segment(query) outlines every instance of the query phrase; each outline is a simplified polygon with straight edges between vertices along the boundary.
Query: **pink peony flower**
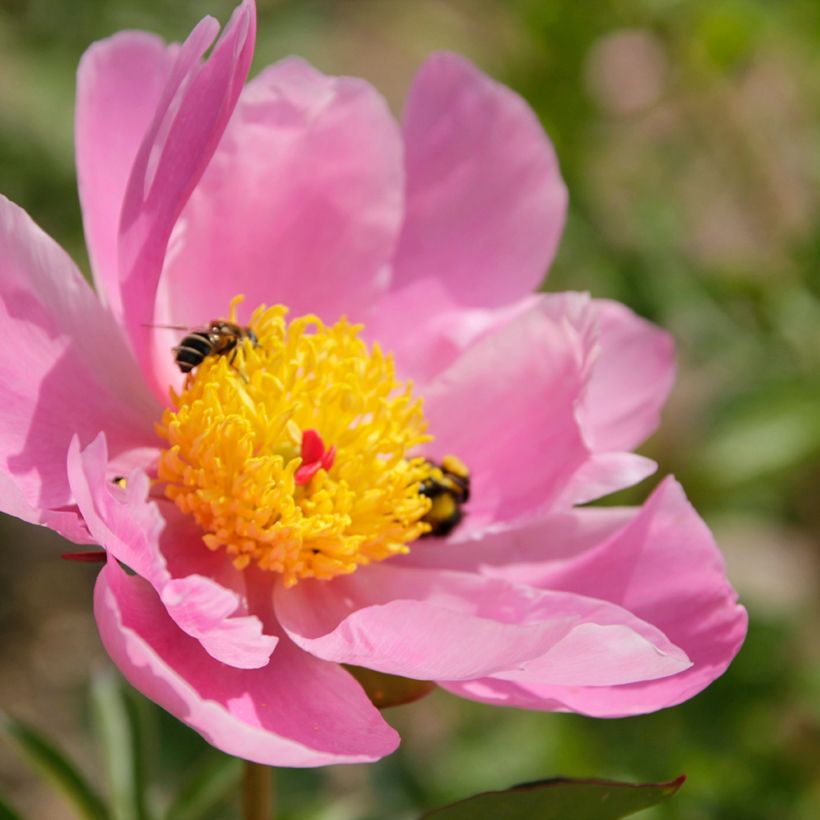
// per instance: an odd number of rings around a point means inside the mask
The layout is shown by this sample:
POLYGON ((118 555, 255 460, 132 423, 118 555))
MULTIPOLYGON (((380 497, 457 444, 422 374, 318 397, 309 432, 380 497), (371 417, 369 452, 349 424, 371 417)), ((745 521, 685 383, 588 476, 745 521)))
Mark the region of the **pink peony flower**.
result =
POLYGON ((641 509, 575 507, 650 475, 656 465, 628 451, 652 433, 674 376, 670 338, 620 305, 579 294, 532 294, 556 250, 567 198, 551 146, 525 102, 454 54, 436 54, 421 67, 398 125, 375 90, 359 79, 328 77, 292 57, 267 68, 243 88, 254 45, 255 5, 244 0, 205 61, 218 26, 206 17, 181 46, 129 31, 90 47, 79 68, 76 137, 80 192, 96 295, 64 252, 11 202, 0 205, 2 333, 17 343, 0 347, 2 510, 81 542, 101 544, 107 555, 95 591, 95 613, 104 645, 130 683, 226 752, 270 765, 305 766, 374 760, 393 751, 399 739, 343 664, 433 682, 465 698, 518 707, 620 717, 672 706, 694 695, 726 669, 747 629, 714 541, 674 480, 664 479, 641 509), (207 328, 217 318, 236 320, 238 329, 207 328))

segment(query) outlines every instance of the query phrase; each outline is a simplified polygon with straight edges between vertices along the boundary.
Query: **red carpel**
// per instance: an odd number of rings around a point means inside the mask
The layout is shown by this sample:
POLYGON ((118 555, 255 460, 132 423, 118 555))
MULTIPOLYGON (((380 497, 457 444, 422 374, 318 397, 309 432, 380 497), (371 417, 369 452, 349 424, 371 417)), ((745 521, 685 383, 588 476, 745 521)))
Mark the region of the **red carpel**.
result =
POLYGON ((92 563, 93 562, 101 563, 106 561, 107 553, 102 550, 94 550, 90 551, 71 552, 61 554, 62 559, 67 560, 92 563))
POLYGON ((327 450, 318 432, 312 428, 304 431, 302 435, 301 452, 302 463, 295 473, 295 482, 298 486, 307 484, 320 469, 330 470, 335 460, 336 449, 333 445, 327 450))

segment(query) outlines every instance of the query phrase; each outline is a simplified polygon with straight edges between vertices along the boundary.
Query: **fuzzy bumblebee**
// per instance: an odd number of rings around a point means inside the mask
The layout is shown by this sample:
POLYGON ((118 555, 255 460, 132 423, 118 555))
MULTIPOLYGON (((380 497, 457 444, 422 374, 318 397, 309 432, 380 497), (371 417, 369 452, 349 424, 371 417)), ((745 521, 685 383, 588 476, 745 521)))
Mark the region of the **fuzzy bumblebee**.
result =
POLYGON ((431 463, 431 475, 421 483, 419 492, 431 500, 431 508, 422 520, 431 526, 425 537, 445 537, 460 523, 464 516, 463 506, 470 498, 470 474, 465 464, 454 455, 446 455, 439 464, 431 463))

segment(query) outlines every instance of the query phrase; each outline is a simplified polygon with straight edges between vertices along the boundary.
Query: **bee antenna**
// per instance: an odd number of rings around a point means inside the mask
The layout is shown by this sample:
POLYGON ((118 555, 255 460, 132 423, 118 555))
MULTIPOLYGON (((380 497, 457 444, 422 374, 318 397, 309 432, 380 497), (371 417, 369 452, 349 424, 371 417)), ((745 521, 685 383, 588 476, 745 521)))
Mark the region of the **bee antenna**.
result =
POLYGON ((141 323, 142 328, 143 327, 159 329, 168 329, 182 331, 187 331, 191 329, 189 327, 185 326, 162 324, 145 323, 141 323))

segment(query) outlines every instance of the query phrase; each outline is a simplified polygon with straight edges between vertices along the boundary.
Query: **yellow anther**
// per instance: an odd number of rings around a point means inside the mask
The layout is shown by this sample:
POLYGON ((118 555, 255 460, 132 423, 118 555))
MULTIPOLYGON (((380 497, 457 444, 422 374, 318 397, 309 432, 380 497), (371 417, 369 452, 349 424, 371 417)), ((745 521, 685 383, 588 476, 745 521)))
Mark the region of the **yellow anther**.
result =
MULTIPOLYGON (((172 407, 166 410, 156 430, 168 443, 159 460, 158 477, 165 485, 165 495, 198 522, 208 549, 226 549, 240 569, 252 564, 283 575, 287 586, 307 577, 326 579, 353 571, 360 565, 408 552, 407 545, 431 529, 424 520, 432 503, 419 489, 430 474, 431 464, 409 453, 428 438, 420 400, 412 396, 412 386, 395 379, 392 357, 360 339, 361 328, 343 319, 329 327, 312 315, 287 321, 285 307, 257 308, 249 322, 255 337, 242 339, 230 356, 209 356, 189 375, 182 395, 171 393, 172 407)), ((231 322, 237 302, 231 305, 231 322)))

